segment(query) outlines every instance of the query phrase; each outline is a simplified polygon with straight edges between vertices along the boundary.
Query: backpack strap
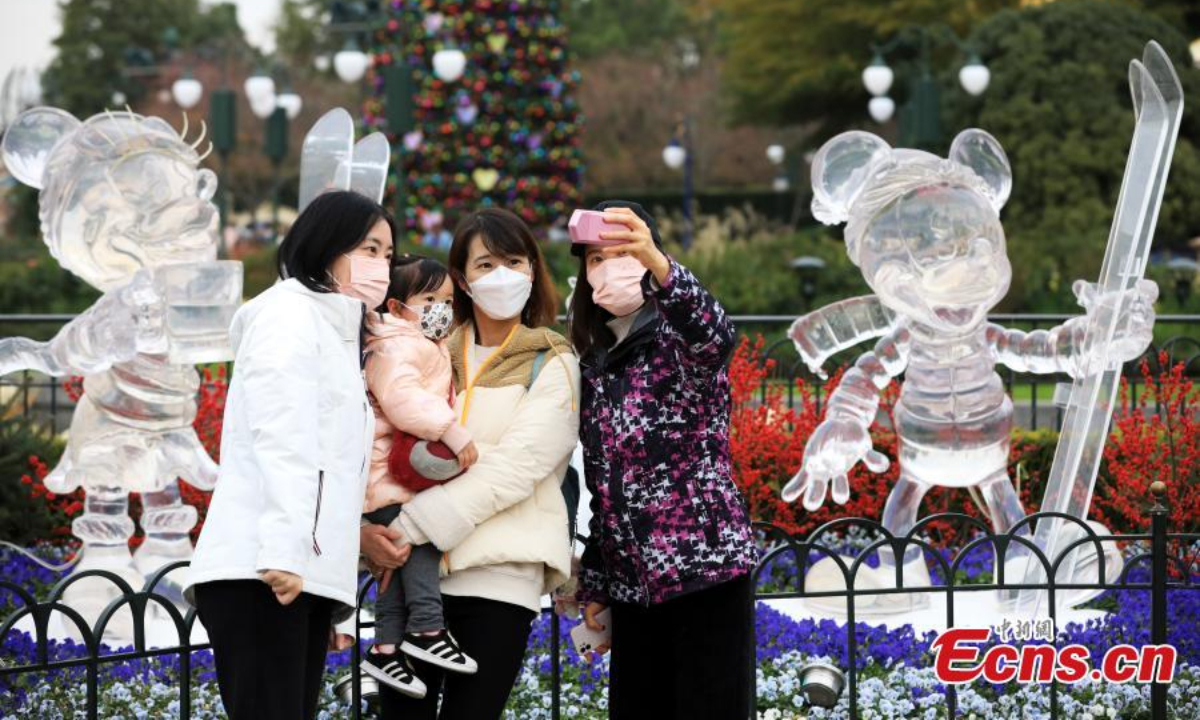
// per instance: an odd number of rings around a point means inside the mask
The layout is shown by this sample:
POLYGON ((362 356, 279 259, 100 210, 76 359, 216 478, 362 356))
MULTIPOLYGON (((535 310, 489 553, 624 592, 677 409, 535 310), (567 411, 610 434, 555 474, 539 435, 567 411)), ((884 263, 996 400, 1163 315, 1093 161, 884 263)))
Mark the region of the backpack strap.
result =
MULTIPOLYGON (((544 350, 537 353, 532 364, 530 380, 527 389, 529 389, 535 381, 545 364, 547 351, 544 350)), ((547 340, 549 345, 549 352, 553 352, 556 358, 563 364, 564 370, 567 370, 567 366, 563 360, 555 344, 551 338, 548 331, 543 328, 543 333, 547 340)), ((577 411, 578 407, 576 392, 573 385, 570 386, 572 396, 571 405, 572 412, 577 411)))
POLYGON ((539 375, 545 364, 547 351, 540 351, 535 357, 533 361, 529 383, 527 389, 533 385, 539 375))

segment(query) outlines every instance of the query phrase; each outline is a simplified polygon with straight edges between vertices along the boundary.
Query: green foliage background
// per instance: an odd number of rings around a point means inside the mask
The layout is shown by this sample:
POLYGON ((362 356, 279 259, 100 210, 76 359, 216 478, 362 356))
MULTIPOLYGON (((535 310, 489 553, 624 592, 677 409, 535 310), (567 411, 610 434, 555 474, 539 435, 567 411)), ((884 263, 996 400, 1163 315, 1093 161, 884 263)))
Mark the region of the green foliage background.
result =
POLYGON ((1156 39, 1172 58, 1184 86, 1185 112, 1153 245, 1156 251, 1190 255, 1186 242, 1200 233, 1200 110, 1200 74, 1191 65, 1187 37, 1158 16, 1123 3, 1061 0, 1042 7, 999 12, 980 24, 970 38, 992 72, 991 84, 980 98, 967 99, 963 93, 943 93, 948 127, 981 127, 995 135, 1007 151, 1014 173, 1013 193, 1002 214, 1015 274, 1006 308, 1069 311, 1074 307, 1069 288, 1074 278, 1096 279, 1121 185, 1134 122, 1126 70, 1131 59, 1140 58, 1147 39, 1156 39))

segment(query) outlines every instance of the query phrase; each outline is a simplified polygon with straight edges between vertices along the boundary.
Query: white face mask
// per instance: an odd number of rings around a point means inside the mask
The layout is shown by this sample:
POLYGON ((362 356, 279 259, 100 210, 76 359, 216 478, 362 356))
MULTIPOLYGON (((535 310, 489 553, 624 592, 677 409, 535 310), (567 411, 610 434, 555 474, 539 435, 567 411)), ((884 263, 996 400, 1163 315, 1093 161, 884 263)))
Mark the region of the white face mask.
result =
POLYGON ((494 320, 507 320, 518 316, 524 308, 531 294, 533 281, 529 275, 503 267, 499 267, 476 281, 469 283, 469 295, 482 312, 494 320))

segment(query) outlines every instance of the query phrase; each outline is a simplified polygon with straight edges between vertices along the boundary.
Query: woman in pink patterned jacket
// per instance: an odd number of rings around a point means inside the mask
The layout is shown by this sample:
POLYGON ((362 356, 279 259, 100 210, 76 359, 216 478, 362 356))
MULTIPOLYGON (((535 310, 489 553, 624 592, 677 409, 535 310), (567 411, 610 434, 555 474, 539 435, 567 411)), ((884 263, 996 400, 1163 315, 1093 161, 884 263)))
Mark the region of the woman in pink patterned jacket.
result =
POLYGON ((723 309, 688 270, 664 254, 653 218, 635 203, 612 201, 600 204, 608 222, 623 224, 628 230, 601 234, 604 239, 624 241, 612 246, 575 245, 582 262, 572 306, 571 333, 583 370, 580 428, 592 514, 580 578, 579 598, 585 605, 585 621, 594 631, 604 629, 596 614, 611 608, 610 717, 615 718, 745 718, 752 715, 754 675, 753 570, 757 557, 745 501, 732 480, 729 445, 730 390, 726 364, 734 344, 734 329, 723 309), (673 666, 665 674, 660 664, 669 654, 673 666))

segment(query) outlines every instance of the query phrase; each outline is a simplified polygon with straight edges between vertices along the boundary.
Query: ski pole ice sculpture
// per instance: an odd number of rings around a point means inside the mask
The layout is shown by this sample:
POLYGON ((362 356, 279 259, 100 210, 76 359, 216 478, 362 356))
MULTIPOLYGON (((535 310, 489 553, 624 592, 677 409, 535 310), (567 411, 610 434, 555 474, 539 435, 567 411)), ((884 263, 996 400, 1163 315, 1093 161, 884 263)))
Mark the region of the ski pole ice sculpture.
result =
MULTIPOLYGON (((191 143, 162 119, 125 112, 107 112, 82 121, 56 108, 38 107, 20 114, 2 140, 4 161, 16 179, 39 190, 39 214, 45 243, 61 265, 105 294, 47 343, 18 338, 0 339, 0 375, 27 368, 54 376, 83 374, 85 393, 75 410, 64 456, 45 482, 50 490, 63 494, 81 486, 86 490, 84 513, 71 526, 84 545, 76 573, 95 568, 113 571, 138 588, 143 576, 170 562, 191 556, 188 533, 198 519, 195 508, 181 503, 178 477, 201 489, 212 489, 218 471, 193 430, 199 379, 194 363, 229 359, 227 326, 241 298, 242 264, 215 261, 219 238, 217 209, 210 201, 216 189, 216 175, 200 167, 199 138, 191 143), (127 545, 135 526, 128 514, 128 493, 141 492, 143 507, 140 523, 146 536, 134 562, 127 545)), ((68 588, 68 601, 86 615, 103 607, 117 589, 109 582, 86 579, 68 588)))
MULTIPOLYGON (((845 223, 847 252, 876 294, 840 302, 797 319, 789 332, 800 355, 815 373, 830 355, 869 339, 880 338, 872 351, 860 356, 828 400, 826 416, 806 444, 802 468, 782 491, 787 502, 802 498, 805 509, 818 510, 828 493, 836 503, 846 503, 850 492, 847 472, 860 460, 873 472, 886 471, 888 459, 873 449, 868 429, 876 417, 881 389, 903 372, 906 376, 893 414, 899 441, 900 478, 885 503, 882 525, 896 537, 904 537, 914 526, 922 497, 934 486, 977 488, 996 533, 1008 532, 1025 514, 1007 473, 1013 406, 994 367, 998 362, 1020 372, 1086 374, 1091 367, 1114 366, 1141 355, 1150 342, 1157 288, 1151 281, 1130 282, 1116 289, 1075 282, 1074 292, 1088 313, 1049 330, 1025 332, 987 323, 986 315, 1008 291, 1011 275, 999 213, 1011 190, 1011 170, 1003 149, 990 134, 973 128, 957 136, 946 159, 918 150, 892 149, 876 135, 855 131, 836 136, 819 150, 812 165, 814 215, 825 224, 845 223), (1112 342, 1104 346, 1088 343, 1088 327, 1103 314, 1112 321, 1112 342), (1122 308, 1118 317, 1108 313, 1111 307, 1122 308)), ((927 595, 868 596, 862 604, 867 612, 897 612, 928 602, 927 595)), ((926 585, 929 577, 919 548, 910 545, 901 561, 905 585, 926 585)), ((884 547, 880 559, 892 568, 878 575, 894 584, 896 558, 884 547)), ((822 564, 813 566, 808 577, 838 571, 822 564)), ((1009 547, 1011 560, 1021 549, 1009 547)))
MULTIPOLYGON (((1136 122, 1124 178, 1101 271, 1098 294, 1102 301, 1090 316, 1085 342, 1099 359, 1110 356, 1106 349, 1118 338, 1121 321, 1129 311, 1126 291, 1142 282, 1182 114, 1182 88, 1171 63, 1160 45, 1152 41, 1146 45, 1142 61, 1130 61, 1129 76, 1136 122)), ((1101 362, 1075 377, 1067 403, 1063 425, 1041 510, 1064 513, 1084 520, 1087 515, 1119 385, 1119 363, 1101 362)), ((1041 519, 1035 530, 1035 542, 1051 562, 1081 536, 1078 526, 1060 518, 1041 519)), ((1045 601, 1046 591, 1021 590, 1018 600, 1020 611, 1036 615, 1045 601)), ((1031 557, 1022 584, 1044 584, 1047 574, 1042 564, 1031 557)), ((1072 577, 1080 555, 1077 551, 1063 560, 1067 574, 1072 577)))

